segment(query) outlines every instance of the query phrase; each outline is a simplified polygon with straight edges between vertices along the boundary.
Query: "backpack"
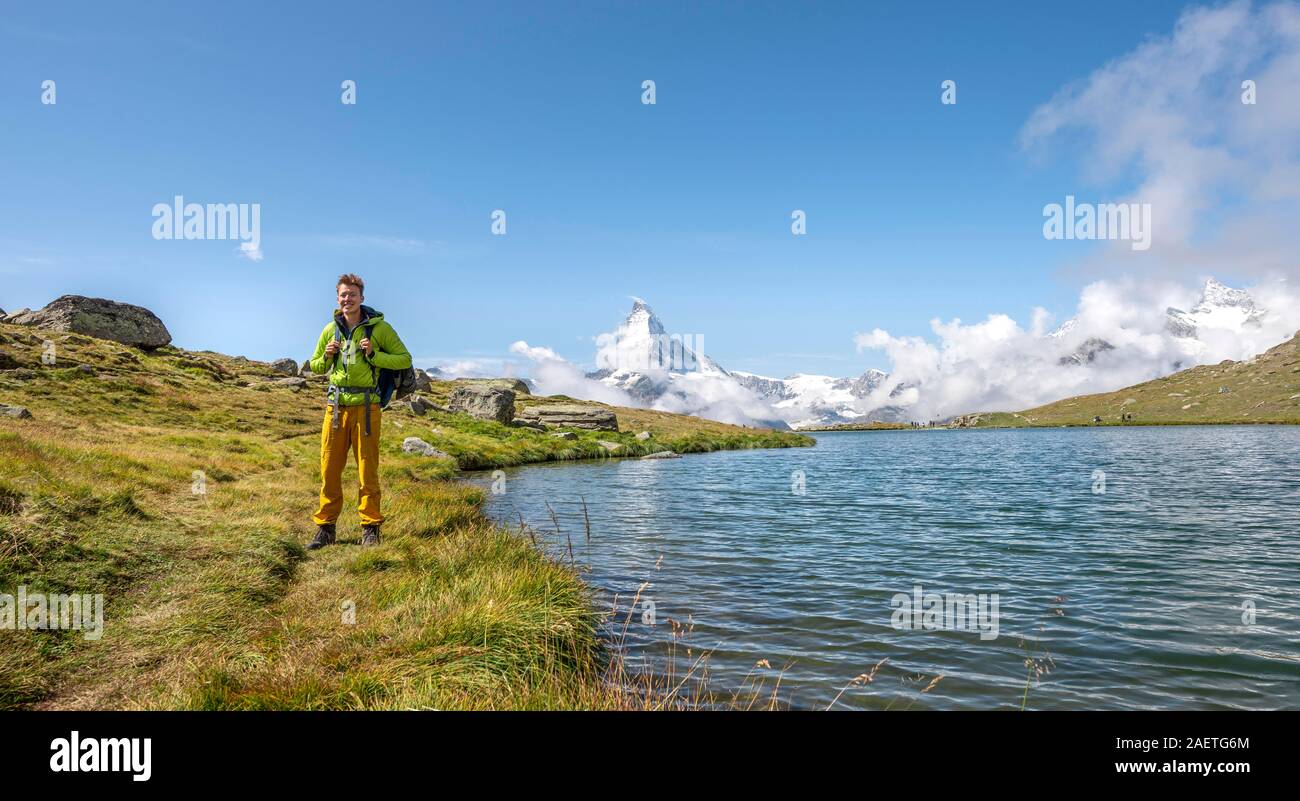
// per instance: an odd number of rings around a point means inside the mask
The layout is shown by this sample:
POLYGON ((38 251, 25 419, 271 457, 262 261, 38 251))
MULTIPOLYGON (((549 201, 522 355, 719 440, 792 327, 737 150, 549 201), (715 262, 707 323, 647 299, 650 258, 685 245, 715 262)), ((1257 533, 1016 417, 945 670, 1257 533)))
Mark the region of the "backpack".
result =
MULTIPOLYGON (((374 376, 381 409, 386 409, 393 398, 401 399, 406 397, 414 391, 416 386, 416 375, 413 365, 400 370, 396 370, 385 368, 377 368, 371 363, 372 376, 374 376)), ((374 324, 366 324, 365 329, 365 335, 367 339, 373 339, 374 324)), ((342 335, 337 323, 334 330, 334 340, 342 343, 342 335)))

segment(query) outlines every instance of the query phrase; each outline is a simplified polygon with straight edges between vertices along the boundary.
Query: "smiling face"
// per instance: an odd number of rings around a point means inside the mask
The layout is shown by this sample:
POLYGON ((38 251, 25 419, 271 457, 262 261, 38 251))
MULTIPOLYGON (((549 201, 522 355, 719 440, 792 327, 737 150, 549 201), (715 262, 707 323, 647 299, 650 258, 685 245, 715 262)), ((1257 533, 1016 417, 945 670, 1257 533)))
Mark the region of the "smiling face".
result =
POLYGON ((337 298, 339 308, 346 317, 351 317, 358 313, 364 297, 361 288, 351 284, 341 283, 337 287, 337 298))

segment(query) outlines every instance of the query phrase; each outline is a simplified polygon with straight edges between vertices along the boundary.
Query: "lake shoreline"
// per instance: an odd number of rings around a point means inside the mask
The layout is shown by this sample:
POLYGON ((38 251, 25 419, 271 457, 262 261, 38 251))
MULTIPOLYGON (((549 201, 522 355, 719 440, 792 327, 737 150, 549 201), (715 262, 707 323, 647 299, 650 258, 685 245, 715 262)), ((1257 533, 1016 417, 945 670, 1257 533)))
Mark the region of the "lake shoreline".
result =
MULTIPOLYGON (((350 509, 338 518, 336 544, 308 552, 319 489, 319 438, 325 408, 320 380, 288 380, 268 363, 166 346, 147 352, 89 336, 58 334, 58 364, 42 362, 45 333, 0 323, 0 354, 16 367, 0 370, 0 396, 28 413, 0 418, 0 535, 23 546, 0 559, 0 591, 103 593, 103 637, 87 640, 76 631, 0 632, 0 709, 204 709, 640 709, 651 703, 607 682, 611 653, 591 586, 572 564, 541 552, 525 533, 491 521, 483 512, 484 492, 462 478, 462 468, 619 459, 601 441, 617 444, 624 456, 672 448, 689 453, 731 448, 815 445, 807 435, 743 428, 648 410, 616 409, 621 431, 579 431, 563 435, 424 408, 389 407, 379 428, 385 521, 381 545, 362 548, 360 524, 350 509)), ((442 403, 460 384, 434 380, 423 394, 442 403)), ((529 405, 554 402, 528 396, 529 405)))
POLYGON ((820 437, 816 451, 717 452, 708 460, 583 465, 583 472, 510 470, 505 495, 490 495, 484 511, 505 522, 521 519, 545 532, 550 552, 576 564, 608 611, 610 597, 620 598, 616 636, 628 616, 627 661, 664 672, 672 646, 709 654, 710 690, 725 696, 753 677, 782 678, 782 708, 824 709, 847 684, 888 657, 875 681, 852 689, 835 706, 858 708, 1020 709, 1078 709, 1100 694, 1116 709, 1274 708, 1288 697, 1263 609, 1275 625, 1300 609, 1277 594, 1276 566, 1294 559, 1295 543, 1284 534, 1297 479, 1285 469, 1297 430, 1232 425, 1145 426, 1132 434, 1071 435, 1051 426, 1030 434, 1007 428, 978 437, 911 438, 820 437), (904 632, 891 625, 890 599, 921 584, 926 592, 1001 595, 1000 636, 986 643, 977 632, 904 632), (657 628, 627 603, 643 586, 658 615, 657 628), (1053 657, 1052 674, 1026 684, 1024 660, 1053 657), (1261 626, 1243 623, 1246 600, 1260 606, 1261 626), (1229 553, 1234 582, 1216 580, 1221 561, 1229 553), (665 620, 690 621, 690 635, 666 626, 665 620), (1227 500, 1250 497, 1249 516, 1227 500), (1189 537, 1205 545, 1192 553, 1183 546, 1189 537), (1194 652, 1213 662, 1188 662, 1194 652), (1225 674, 1251 680, 1223 682, 1225 674))
POLYGON ((798 433, 878 432, 895 431, 953 431, 1041 429, 1045 430, 1103 428, 1115 429, 1124 428, 1148 428, 1197 426, 1216 427, 1265 426, 1300 426, 1300 420, 1271 421, 1263 420, 1175 421, 1134 421, 1122 422, 1046 424, 981 424, 970 426, 956 426, 950 425, 913 427, 904 425, 889 427, 855 426, 797 429, 798 433))

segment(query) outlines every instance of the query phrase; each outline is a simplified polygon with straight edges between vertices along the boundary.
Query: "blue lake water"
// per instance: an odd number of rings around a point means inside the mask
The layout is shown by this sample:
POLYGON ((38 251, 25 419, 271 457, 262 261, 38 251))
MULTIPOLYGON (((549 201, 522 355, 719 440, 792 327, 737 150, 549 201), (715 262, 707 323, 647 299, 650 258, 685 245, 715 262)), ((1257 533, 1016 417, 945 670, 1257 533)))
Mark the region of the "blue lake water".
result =
POLYGON ((568 544, 605 605, 618 595, 623 609, 643 582, 651 582, 626 630, 631 661, 663 672, 670 653, 683 665, 707 650, 710 687, 722 693, 754 680, 756 663, 769 688, 779 672, 782 701, 795 708, 826 708, 851 681, 885 659, 872 681, 848 687, 835 708, 1110 709, 1300 708, 1300 427, 1240 426, 818 433, 815 448, 722 452, 665 460, 617 460, 523 467, 505 471, 504 494, 489 494, 488 510, 495 518, 554 532, 549 503, 562 533, 547 536, 551 551, 568 559, 568 544), (900 596, 914 597, 928 593, 985 596, 967 620, 902 616, 900 596), (694 624, 685 642, 671 649, 670 620, 694 624), (1027 657, 1050 671, 1030 679, 1026 701, 1027 657), (581 499, 585 499, 593 536, 586 542, 581 499), (997 598, 996 638, 991 625, 993 595, 997 598))

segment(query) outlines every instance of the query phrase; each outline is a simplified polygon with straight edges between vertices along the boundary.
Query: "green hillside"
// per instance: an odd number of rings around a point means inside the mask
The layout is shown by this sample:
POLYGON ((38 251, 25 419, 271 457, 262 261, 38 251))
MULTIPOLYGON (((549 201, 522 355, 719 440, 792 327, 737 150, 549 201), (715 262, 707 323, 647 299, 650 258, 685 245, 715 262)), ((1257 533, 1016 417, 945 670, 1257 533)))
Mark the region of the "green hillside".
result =
POLYGON ((1113 392, 1073 397, 1016 413, 981 413, 961 416, 953 424, 960 427, 1061 426, 1097 425, 1096 417, 1102 425, 1183 424, 1300 423, 1300 334, 1249 360, 1200 366, 1113 392))

